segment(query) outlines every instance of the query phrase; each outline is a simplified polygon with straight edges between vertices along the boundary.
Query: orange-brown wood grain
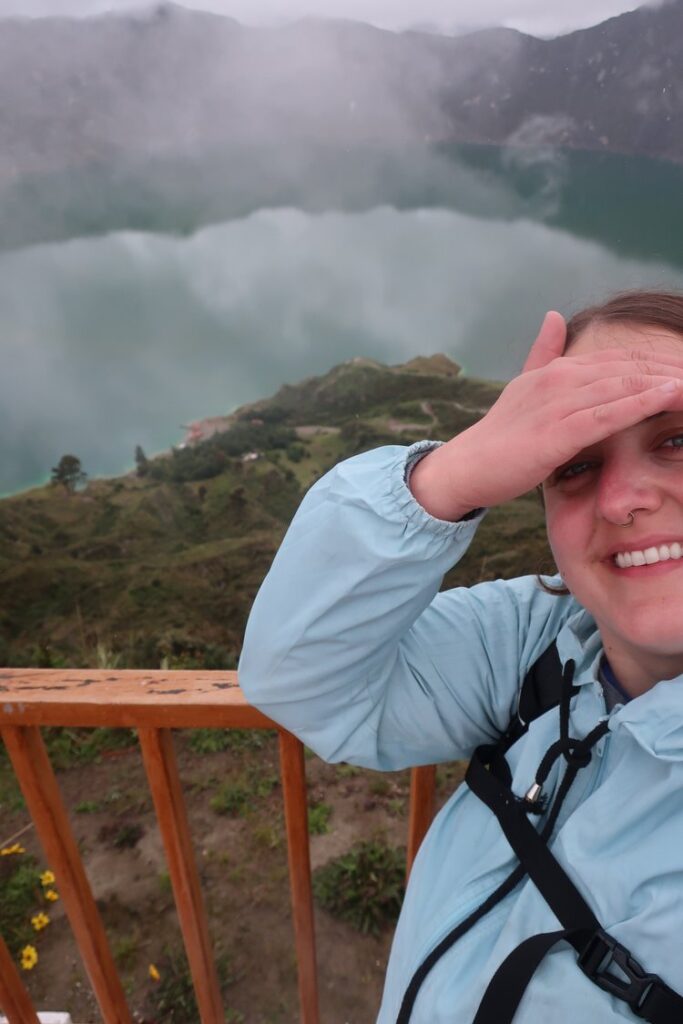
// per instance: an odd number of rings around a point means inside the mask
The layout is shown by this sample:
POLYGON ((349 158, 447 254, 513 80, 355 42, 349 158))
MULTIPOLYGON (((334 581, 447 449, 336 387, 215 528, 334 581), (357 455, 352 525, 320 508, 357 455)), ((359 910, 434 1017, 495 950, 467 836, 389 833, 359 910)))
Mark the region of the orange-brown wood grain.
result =
POLYGON ((275 728, 274 724, 256 709, 249 705, 238 685, 237 672, 229 671, 93 670, 0 668, 0 725, 160 727, 179 728, 214 727, 275 728))
MULTIPOLYGON (((166 854, 202 1024, 223 1024, 223 1010, 170 728, 278 728, 273 722, 249 704, 239 687, 237 673, 218 671, 57 670, 0 668, 0 730, 49 864, 57 878, 65 908, 106 1024, 131 1024, 123 991, 38 726, 136 727, 166 854)), ((309 848, 308 811, 303 744, 292 735, 279 728, 281 774, 287 834, 293 921, 298 964, 301 1024, 319 1024, 315 936, 309 848)), ((412 770, 407 865, 408 874, 434 813, 436 769, 430 765, 412 770)), ((9 955, 0 940, 0 1003, 11 1024, 35 1024, 37 1019, 29 1001, 27 1011, 19 1000, 28 997, 13 964, 15 979, 4 968, 3 953, 9 955)))
POLYGON ((38 1016, 34 1008, 30 997, 23 983, 4 940, 0 936, 0 1009, 10 1024, 39 1024, 38 1016))
POLYGON ((179 918, 202 1024, 223 1024, 225 1018, 201 892, 172 738, 169 729, 139 729, 140 743, 149 784, 164 845, 179 918))
POLYGON ((316 954, 309 845, 307 796, 303 744, 291 734, 282 732, 280 736, 280 759, 287 834, 293 921, 297 954, 301 1018, 302 1024, 319 1024, 319 1009, 317 979, 316 954))
POLYGON ((406 874, 408 879, 416 855, 434 816, 434 808, 436 781, 436 768, 433 764, 412 769, 411 774, 410 805, 406 874))
POLYGON ((4 726, 1 731, 3 739, 50 868, 54 872, 61 897, 104 1020, 108 1024, 132 1024, 119 978, 63 803, 60 791, 38 727, 29 726, 4 726))

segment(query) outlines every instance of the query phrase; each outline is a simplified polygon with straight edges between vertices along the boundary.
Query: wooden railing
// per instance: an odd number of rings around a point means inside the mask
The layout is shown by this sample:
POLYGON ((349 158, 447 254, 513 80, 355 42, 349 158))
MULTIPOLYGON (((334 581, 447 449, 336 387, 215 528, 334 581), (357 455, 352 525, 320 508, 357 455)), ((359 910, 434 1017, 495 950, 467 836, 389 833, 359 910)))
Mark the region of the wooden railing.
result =
MULTIPOLYGON (((276 725, 248 703, 238 685, 237 672, 0 669, 0 731, 43 849, 57 881, 66 912, 105 1024, 133 1024, 121 983, 40 730, 44 726, 95 727, 124 727, 136 729, 165 852, 180 924, 202 1024, 223 1024, 224 1013, 171 733, 172 728, 211 728, 274 729, 276 725)), ((279 728, 281 777, 287 837, 292 914, 296 948, 302 1024, 319 1024, 317 980, 304 753, 301 741, 279 728)), ((436 770, 429 766, 412 771, 407 862, 407 873, 432 817, 436 770)), ((11 1024, 37 1024, 37 1015, 19 974, 0 935, 0 1007, 11 1024)))

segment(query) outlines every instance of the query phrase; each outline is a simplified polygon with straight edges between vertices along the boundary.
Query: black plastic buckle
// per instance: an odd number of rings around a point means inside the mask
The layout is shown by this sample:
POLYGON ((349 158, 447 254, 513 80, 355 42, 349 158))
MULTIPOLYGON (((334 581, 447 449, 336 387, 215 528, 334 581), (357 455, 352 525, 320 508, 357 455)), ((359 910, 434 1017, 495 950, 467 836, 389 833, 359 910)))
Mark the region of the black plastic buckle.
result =
POLYGON ((578 964, 587 976, 599 987, 626 1002, 637 1016, 643 1017, 644 1004, 654 984, 659 981, 658 977, 645 971, 629 951, 601 929, 595 932, 578 958, 578 964))

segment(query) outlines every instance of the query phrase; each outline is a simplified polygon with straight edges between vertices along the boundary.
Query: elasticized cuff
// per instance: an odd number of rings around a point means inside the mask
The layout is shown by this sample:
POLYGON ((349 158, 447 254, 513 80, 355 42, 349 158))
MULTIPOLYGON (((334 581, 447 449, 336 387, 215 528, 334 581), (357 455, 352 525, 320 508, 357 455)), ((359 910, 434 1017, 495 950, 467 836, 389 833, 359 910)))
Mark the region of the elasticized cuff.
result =
POLYGON ((460 541, 464 532, 473 534, 487 510, 482 508, 473 510, 460 520, 454 522, 442 520, 432 516, 416 500, 409 488, 409 481, 413 470, 419 461, 432 451, 441 446, 445 442, 434 440, 422 440, 411 445, 396 462, 392 474, 391 493, 401 513, 405 517, 407 522, 420 528, 427 528, 438 534, 450 534, 460 541))

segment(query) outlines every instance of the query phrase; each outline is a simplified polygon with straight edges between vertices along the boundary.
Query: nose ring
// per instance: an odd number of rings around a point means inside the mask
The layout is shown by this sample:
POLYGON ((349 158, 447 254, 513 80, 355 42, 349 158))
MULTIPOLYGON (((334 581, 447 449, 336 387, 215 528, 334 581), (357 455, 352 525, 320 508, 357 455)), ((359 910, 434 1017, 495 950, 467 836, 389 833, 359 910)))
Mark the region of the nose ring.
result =
POLYGON ((628 520, 626 523, 616 524, 618 526, 624 528, 631 526, 635 520, 635 515, 633 511, 628 511, 628 520))

